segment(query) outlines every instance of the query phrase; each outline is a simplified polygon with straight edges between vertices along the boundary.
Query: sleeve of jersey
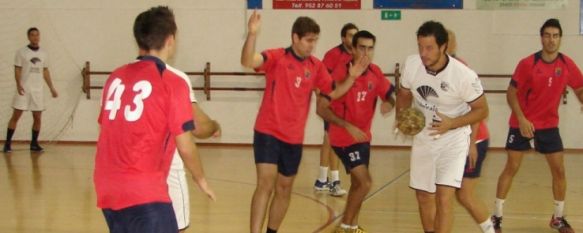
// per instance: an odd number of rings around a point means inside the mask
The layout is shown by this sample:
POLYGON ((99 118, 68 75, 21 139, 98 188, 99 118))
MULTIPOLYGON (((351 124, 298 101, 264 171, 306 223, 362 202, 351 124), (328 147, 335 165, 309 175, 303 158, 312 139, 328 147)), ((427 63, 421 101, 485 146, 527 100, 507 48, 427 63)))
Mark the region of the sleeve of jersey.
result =
POLYGON ((169 119, 169 126, 170 130, 173 135, 178 135, 195 129, 194 124, 192 112, 192 107, 189 98, 189 94, 188 87, 185 81, 181 79, 176 80, 178 81, 172 83, 170 96, 169 119))
POLYGON ((521 60, 515 69, 510 81, 510 85, 518 89, 520 89, 526 84, 528 77, 529 67, 532 67, 528 65, 527 64, 526 59, 522 60, 521 60))
POLYGON ((568 62, 569 71, 570 77, 569 75, 568 85, 575 90, 577 90, 583 87, 583 76, 580 69, 577 66, 573 61, 569 59, 568 62))
POLYGON ((260 72, 262 71, 267 72, 274 67, 273 66, 273 65, 277 59, 285 54, 285 50, 280 48, 281 49, 269 49, 262 52, 261 53, 262 58, 263 56, 263 61, 262 65, 256 68, 255 69, 256 72, 260 72))
POLYGON ((316 79, 316 86, 319 90, 321 95, 325 95, 328 96, 332 91, 334 86, 334 82, 332 78, 323 64, 324 63, 319 63, 318 68, 316 79))
POLYGON ((465 75, 465 78, 460 79, 461 81, 460 91, 461 97, 465 102, 469 103, 473 102, 483 95, 484 93, 483 87, 480 80, 477 75, 473 72, 467 72, 469 73, 465 75))

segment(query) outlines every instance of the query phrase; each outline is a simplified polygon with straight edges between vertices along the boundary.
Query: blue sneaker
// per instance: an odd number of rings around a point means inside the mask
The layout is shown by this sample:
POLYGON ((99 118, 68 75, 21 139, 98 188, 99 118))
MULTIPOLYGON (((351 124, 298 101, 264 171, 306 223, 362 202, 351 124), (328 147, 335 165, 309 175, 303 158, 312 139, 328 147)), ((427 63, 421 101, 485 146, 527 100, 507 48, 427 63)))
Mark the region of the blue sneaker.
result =
POLYGON ((314 185, 314 189, 317 191, 330 191, 330 184, 327 178, 326 182, 322 182, 317 179, 314 185))
POLYGON ((340 197, 348 193, 347 192, 347 191, 343 189, 342 188, 340 184, 340 183, 339 179, 338 181, 333 181, 331 185, 330 186, 330 195, 337 197, 340 197))

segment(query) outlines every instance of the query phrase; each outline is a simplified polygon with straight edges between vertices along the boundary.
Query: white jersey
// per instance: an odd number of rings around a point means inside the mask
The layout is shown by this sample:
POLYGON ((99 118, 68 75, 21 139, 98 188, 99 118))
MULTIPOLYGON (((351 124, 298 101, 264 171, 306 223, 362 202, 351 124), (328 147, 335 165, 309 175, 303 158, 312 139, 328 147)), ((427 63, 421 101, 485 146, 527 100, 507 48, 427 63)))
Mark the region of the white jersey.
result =
POLYGON ((20 49, 16 52, 15 58, 14 65, 22 68, 21 71, 20 83, 25 90, 25 91, 43 91, 43 70, 49 66, 48 60, 48 56, 46 52, 40 48, 33 50, 27 46, 20 49))
MULTIPOLYGON (((415 136, 415 140, 432 140, 431 131, 429 127, 433 121, 438 121, 442 120, 436 114, 437 111, 451 118, 458 117, 468 113, 471 109, 468 103, 473 102, 483 95, 483 88, 479 79, 476 73, 465 65, 454 58, 448 56, 449 60, 444 69, 436 73, 427 70, 422 61, 420 55, 416 54, 408 57, 405 64, 401 86, 409 90, 413 93, 414 107, 422 111, 425 117, 426 126, 420 133, 415 136)), ((450 130, 445 134, 470 134, 472 128, 468 125, 460 128, 450 130)))
MULTIPOLYGON (((189 77, 183 72, 175 68, 168 65, 167 64, 167 69, 178 75, 180 77, 186 82, 189 88, 190 92, 190 99, 192 103, 196 103, 197 102, 194 91, 192 88, 192 85, 189 77)), ((183 170, 184 168, 183 162, 177 150, 175 150, 175 151, 171 165, 171 169, 176 169, 183 170)))

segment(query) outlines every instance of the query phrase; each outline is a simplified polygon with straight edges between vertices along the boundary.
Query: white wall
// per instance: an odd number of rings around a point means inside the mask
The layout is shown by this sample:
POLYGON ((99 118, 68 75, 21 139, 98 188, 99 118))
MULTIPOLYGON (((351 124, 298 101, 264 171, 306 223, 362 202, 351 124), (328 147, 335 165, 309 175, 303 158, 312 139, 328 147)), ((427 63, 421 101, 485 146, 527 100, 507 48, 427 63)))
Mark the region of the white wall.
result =
MULTIPOLYGON (((239 63, 240 49, 244 40, 246 20, 251 13, 245 9, 246 1, 223 0, 205 1, 174 0, 162 1, 112 1, 37 0, 26 4, 7 2, 0 6, 2 14, 12 14, 9 20, 39 25, 43 36, 43 45, 49 52, 62 54, 61 64, 52 63, 52 72, 79 79, 77 72, 86 60, 91 61, 93 70, 110 70, 133 59, 137 53, 131 30, 134 17, 140 12, 153 5, 168 4, 174 9, 179 27, 179 50, 172 63, 176 67, 185 71, 201 71, 206 61, 212 62, 213 71, 244 71, 239 63), (40 13, 42 17, 33 17, 23 13, 32 10, 40 13), (74 67, 75 72, 64 72, 66 65, 74 67)), ((562 50, 583 67, 583 39, 579 32, 579 0, 570 0, 566 10, 483 11, 475 9, 475 1, 468 0, 464 2, 465 10, 402 10, 402 21, 380 21, 380 10, 372 10, 372 0, 362 0, 363 10, 320 11, 316 10, 271 10, 271 0, 264 0, 262 31, 257 45, 258 49, 289 46, 291 25, 296 17, 302 15, 311 16, 321 25, 322 31, 316 55, 320 57, 331 47, 339 44, 339 30, 344 23, 352 22, 378 36, 375 61, 386 72, 392 72, 395 63, 402 62, 406 56, 416 52, 415 32, 420 24, 429 19, 437 20, 457 32, 458 52, 478 73, 511 73, 519 59, 540 49, 538 31, 545 19, 557 16, 561 21, 564 32, 562 50)), ((211 141, 231 143, 251 143, 253 125, 262 92, 220 92, 216 91, 211 102, 205 102, 203 93, 197 93, 200 103, 208 113, 222 123, 224 132, 223 137, 211 141)), ((96 119, 97 115, 99 91, 93 91, 91 101, 78 96, 79 103, 71 125, 59 139, 70 141, 94 141, 97 135, 96 119)), ((561 106, 561 127, 565 146, 569 148, 583 148, 582 141, 578 136, 583 129, 583 124, 577 124, 583 117, 579 104, 571 93, 567 105, 561 106)), ((492 146, 500 147, 504 145, 509 111, 503 94, 487 94, 491 110, 489 121, 492 137, 492 146)), ((11 66, 12 52, 27 42, 24 36, 2 38, 11 41, 6 54, 1 54, 2 62, 0 67, 3 92, 0 98, 9 98, 14 92, 11 66)), ((409 141, 394 136, 391 132, 393 117, 376 116, 373 126, 373 145, 407 145, 409 141)), ((212 85, 250 87, 263 86, 262 78, 246 77, 217 77, 212 85)), ((322 126, 314 111, 313 104, 306 132, 305 144, 319 144, 322 136, 322 126)), ((488 89, 505 89, 508 80, 490 81, 483 81, 488 89)), ((26 118, 17 132, 17 138, 24 139, 28 137, 26 118)), ((26 26, 7 32, 24 34, 26 26)), ((196 87, 202 85, 201 77, 192 77, 196 87)), ((1 101, 0 109, 9 109, 9 101, 1 101)), ((7 122, 9 114, 3 113, 0 124, 7 122)), ((46 125, 59 118, 45 118, 46 125)), ((64 103, 60 98, 50 104, 57 105, 64 103)), ((59 83, 60 89, 66 88, 66 83, 59 83)))

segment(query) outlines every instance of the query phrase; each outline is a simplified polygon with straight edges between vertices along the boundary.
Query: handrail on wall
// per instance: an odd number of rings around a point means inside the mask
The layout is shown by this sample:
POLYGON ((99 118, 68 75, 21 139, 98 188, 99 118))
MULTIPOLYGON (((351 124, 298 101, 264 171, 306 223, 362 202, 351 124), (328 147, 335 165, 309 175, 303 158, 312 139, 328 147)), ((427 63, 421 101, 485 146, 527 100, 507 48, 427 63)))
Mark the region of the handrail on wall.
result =
MULTIPOLYGON (((202 90, 206 96, 206 100, 211 101, 211 91, 263 91, 264 88, 229 87, 211 87, 211 76, 264 76, 264 73, 248 72, 211 72, 211 62, 206 62, 204 70, 201 72, 184 72, 188 75, 197 76, 202 76, 204 79, 203 87, 193 87, 194 90, 202 90)), ((104 88, 101 86, 95 86, 91 85, 91 81, 92 75, 98 75, 102 76, 111 74, 111 71, 92 71, 90 62, 86 61, 84 67, 81 72, 83 80, 82 90, 86 95, 86 99, 91 99, 91 90, 104 88)), ((400 64, 396 62, 395 68, 393 73, 383 73, 387 77, 394 77, 396 85, 398 88, 399 86, 401 74, 400 69, 400 64)), ((498 79, 503 78, 510 78, 512 74, 479 74, 479 78, 494 78, 498 79)), ((501 94, 506 93, 506 90, 485 90, 484 93, 490 93, 501 94)), ((567 98, 568 90, 565 90, 563 94, 563 104, 567 104, 567 98)))

